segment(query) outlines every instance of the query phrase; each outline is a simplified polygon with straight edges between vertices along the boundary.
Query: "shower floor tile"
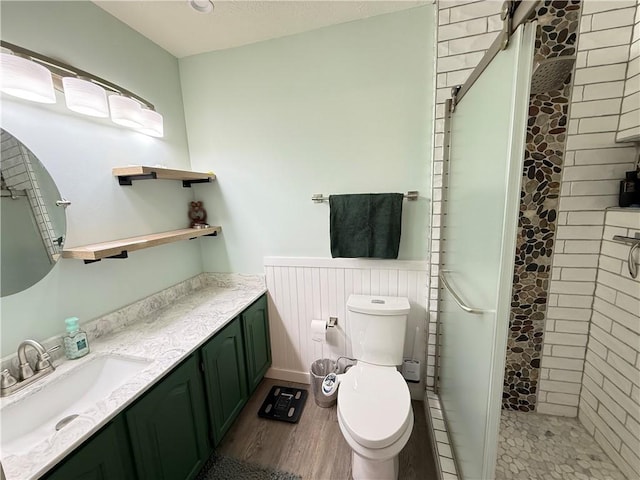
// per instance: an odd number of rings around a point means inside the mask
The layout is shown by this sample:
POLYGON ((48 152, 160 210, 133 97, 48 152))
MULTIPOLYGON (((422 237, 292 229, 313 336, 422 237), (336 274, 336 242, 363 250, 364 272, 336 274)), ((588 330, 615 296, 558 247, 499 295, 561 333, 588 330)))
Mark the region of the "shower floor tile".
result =
POLYGON ((496 480, 546 480, 550 479, 567 480, 626 480, 626 478, 579 422, 576 418, 570 418, 503 410, 501 416, 496 473, 496 480))

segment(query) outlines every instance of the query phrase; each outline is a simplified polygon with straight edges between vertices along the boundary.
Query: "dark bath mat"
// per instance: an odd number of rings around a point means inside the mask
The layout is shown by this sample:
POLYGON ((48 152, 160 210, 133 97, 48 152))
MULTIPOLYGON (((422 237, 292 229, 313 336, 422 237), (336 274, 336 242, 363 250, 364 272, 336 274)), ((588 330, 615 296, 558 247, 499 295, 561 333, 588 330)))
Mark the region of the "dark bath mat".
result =
POLYGON ((196 478, 196 480, 295 480, 301 480, 301 477, 290 473, 278 471, 218 454, 212 455, 196 478))
POLYGON ((258 412, 259 417, 294 423, 298 422, 302 413, 308 394, 307 390, 289 387, 273 386, 264 401, 258 412))

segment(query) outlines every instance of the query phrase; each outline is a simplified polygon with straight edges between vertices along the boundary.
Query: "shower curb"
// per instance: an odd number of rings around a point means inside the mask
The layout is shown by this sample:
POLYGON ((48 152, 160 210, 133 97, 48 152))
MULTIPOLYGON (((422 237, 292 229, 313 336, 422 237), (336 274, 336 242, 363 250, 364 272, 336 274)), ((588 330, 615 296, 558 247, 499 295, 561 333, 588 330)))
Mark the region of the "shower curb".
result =
POLYGON ((439 397, 432 389, 426 389, 424 397, 424 406, 431 443, 439 480, 458 480, 460 479, 455 458, 451 447, 451 443, 439 397))

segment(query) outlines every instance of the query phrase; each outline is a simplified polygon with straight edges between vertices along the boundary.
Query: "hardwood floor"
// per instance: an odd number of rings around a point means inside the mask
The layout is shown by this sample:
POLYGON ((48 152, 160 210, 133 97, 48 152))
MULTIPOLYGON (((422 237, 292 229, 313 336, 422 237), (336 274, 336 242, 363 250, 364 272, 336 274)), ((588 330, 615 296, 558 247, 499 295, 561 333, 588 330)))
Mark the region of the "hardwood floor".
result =
MULTIPOLYGON (((240 415, 219 446, 218 451, 225 455, 264 466, 297 474, 305 480, 351 480, 351 452, 340 431, 338 424, 336 407, 328 408, 320 408, 315 404, 310 386, 268 379, 264 379, 243 410, 240 415), (307 388, 309 395, 302 416, 298 424, 292 424, 259 418, 257 413, 270 388, 275 385, 307 388)), ((413 401, 412 404, 415 418, 413 431, 408 443, 400 455, 399 480, 433 480, 437 479, 422 403, 413 401)))

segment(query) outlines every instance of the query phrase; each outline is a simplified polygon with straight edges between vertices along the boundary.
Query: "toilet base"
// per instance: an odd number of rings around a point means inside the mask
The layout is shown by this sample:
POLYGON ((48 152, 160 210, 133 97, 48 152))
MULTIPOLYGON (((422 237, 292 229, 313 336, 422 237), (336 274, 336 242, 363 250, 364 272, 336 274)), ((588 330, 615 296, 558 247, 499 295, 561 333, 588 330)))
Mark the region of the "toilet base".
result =
POLYGON ((352 450, 352 476, 353 480, 397 480, 398 476, 399 464, 398 455, 383 461, 377 461, 362 457, 352 450))

